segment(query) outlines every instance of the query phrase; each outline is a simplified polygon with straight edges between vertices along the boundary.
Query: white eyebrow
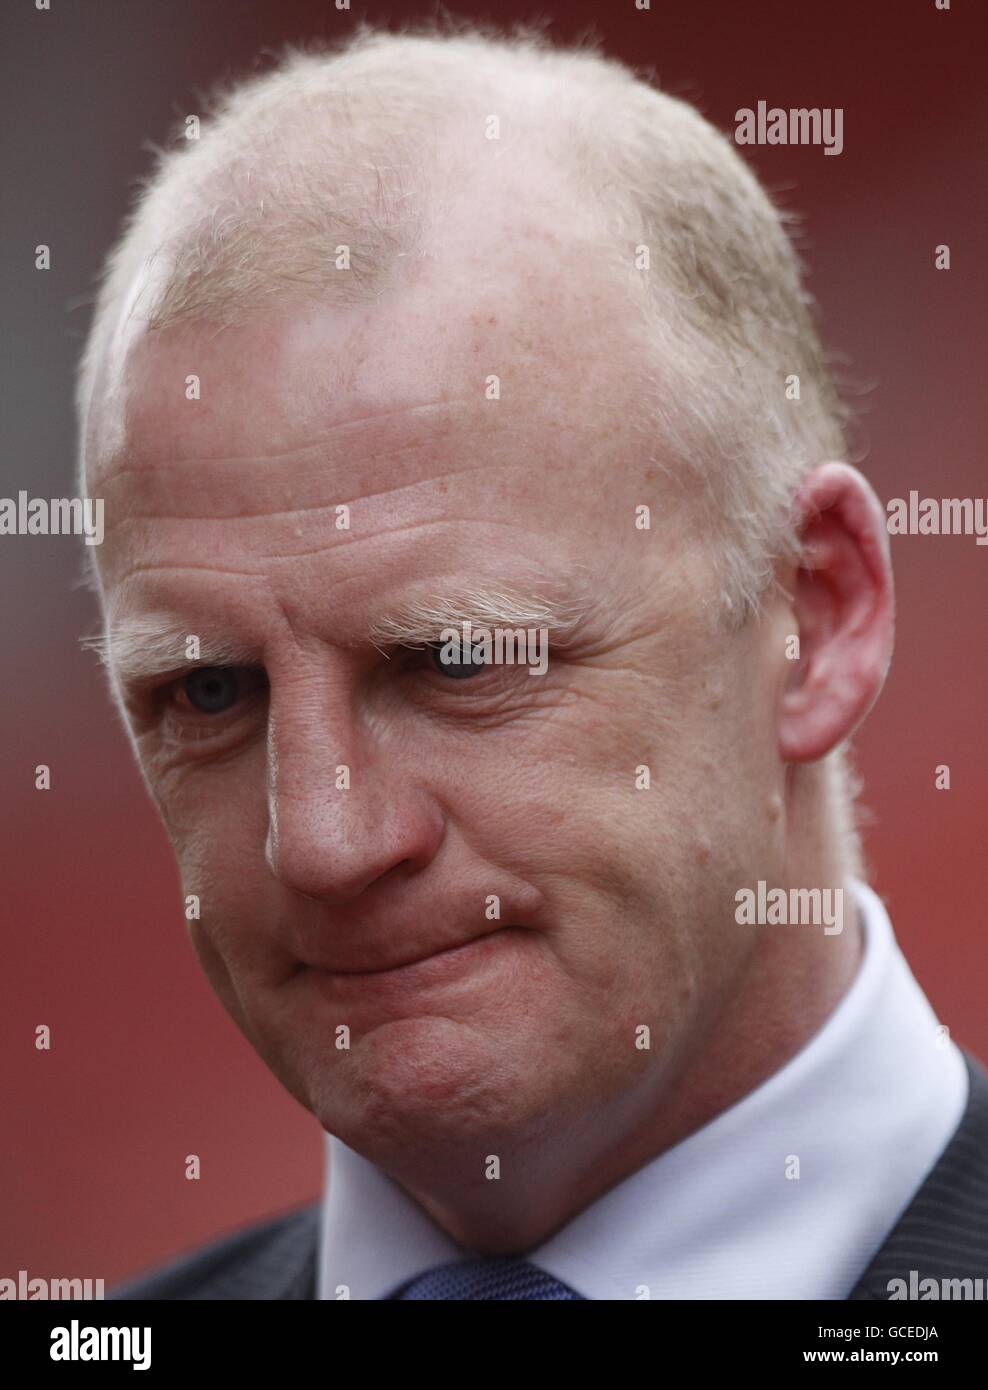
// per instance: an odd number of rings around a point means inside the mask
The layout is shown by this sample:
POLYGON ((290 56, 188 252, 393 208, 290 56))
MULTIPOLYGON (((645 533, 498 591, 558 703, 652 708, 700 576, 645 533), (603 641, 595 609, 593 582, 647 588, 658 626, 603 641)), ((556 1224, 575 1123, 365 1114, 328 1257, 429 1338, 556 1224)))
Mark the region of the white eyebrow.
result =
POLYGON ((586 611, 586 604, 578 599, 555 600, 540 596, 524 595, 508 589, 485 589, 470 586, 459 590, 413 597, 400 604, 389 614, 373 622, 368 630, 368 640, 375 646, 422 646, 437 641, 443 628, 459 627, 466 621, 478 628, 500 628, 548 629, 557 645, 563 645, 572 634, 586 611))
POLYGON ((202 666, 251 665, 257 663, 257 654, 241 644, 222 638, 203 636, 169 620, 146 619, 121 624, 98 635, 80 639, 83 647, 96 652, 100 660, 121 684, 141 682, 193 665, 202 666), (199 657, 188 656, 188 642, 193 636, 199 639, 199 657))
MULTIPOLYGON (((547 628, 555 645, 564 647, 588 608, 581 599, 552 600, 543 596, 526 596, 508 589, 485 589, 471 586, 413 597, 398 605, 391 613, 371 622, 366 638, 373 646, 422 646, 437 641, 442 630, 469 621, 475 628, 547 628)), ((221 636, 201 635, 170 619, 151 617, 122 623, 99 634, 81 638, 82 647, 96 652, 101 662, 121 685, 143 683, 193 665, 204 666, 259 665, 259 654, 242 643, 221 636), (195 635, 199 641, 199 658, 188 656, 188 640, 195 635)))

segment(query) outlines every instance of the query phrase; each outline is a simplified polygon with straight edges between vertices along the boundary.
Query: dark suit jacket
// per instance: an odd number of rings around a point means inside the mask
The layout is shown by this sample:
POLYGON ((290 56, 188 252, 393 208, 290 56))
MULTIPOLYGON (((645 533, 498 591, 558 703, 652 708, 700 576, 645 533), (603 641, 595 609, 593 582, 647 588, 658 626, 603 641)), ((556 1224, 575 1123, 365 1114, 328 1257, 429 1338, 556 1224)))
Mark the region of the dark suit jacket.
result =
MULTIPOLYGON (((918 1271, 918 1279, 988 1278, 988 1072, 966 1052, 971 1096, 954 1136, 848 1297, 854 1300, 888 1300, 888 1280, 902 1278, 910 1289, 910 1270, 918 1271)), ((316 1202, 224 1238, 113 1291, 108 1299, 171 1300, 308 1300, 316 1297, 316 1272, 321 1204, 316 1202)), ((864 1153, 862 1161, 873 1161, 874 1156, 864 1153)))

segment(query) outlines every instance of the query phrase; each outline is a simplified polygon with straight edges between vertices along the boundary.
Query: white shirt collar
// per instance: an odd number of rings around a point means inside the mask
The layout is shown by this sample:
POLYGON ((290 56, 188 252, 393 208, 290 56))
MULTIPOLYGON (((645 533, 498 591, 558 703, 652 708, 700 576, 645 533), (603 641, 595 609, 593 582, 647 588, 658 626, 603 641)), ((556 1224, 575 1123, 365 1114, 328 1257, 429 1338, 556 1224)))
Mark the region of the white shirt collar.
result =
MULTIPOLYGON (((967 1104, 968 1078, 960 1049, 940 1034, 938 1022, 896 943, 889 916, 878 896, 863 883, 851 882, 864 937, 864 955, 853 983, 824 1025, 777 1073, 692 1135, 654 1159, 592 1203, 526 1258, 588 1299, 844 1299, 952 1136, 967 1104)), ((321 1299, 378 1299, 430 1268, 472 1255, 445 1234, 415 1201, 370 1162, 328 1134, 317 1296, 321 1299)))

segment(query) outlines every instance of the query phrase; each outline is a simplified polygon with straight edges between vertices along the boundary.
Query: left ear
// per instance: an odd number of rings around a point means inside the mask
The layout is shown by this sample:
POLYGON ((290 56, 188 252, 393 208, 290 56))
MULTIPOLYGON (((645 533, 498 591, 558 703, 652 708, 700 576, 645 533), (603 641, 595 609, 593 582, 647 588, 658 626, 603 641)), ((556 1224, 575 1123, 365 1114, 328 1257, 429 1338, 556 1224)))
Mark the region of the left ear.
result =
POLYGON ((795 516, 802 552, 794 582, 793 610, 798 626, 800 652, 781 697, 779 712, 779 753, 786 762, 814 762, 849 737, 866 715, 882 688, 892 653, 894 621, 893 586, 885 515, 873 488, 857 470, 843 463, 827 463, 814 470, 802 483, 795 501, 795 516))

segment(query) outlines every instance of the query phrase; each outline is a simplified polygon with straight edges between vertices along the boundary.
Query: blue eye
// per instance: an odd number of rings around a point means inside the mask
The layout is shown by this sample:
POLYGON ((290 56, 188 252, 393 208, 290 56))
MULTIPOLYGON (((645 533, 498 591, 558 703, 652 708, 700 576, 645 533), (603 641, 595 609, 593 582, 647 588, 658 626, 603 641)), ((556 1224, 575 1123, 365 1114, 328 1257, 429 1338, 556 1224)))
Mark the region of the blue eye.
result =
POLYGON ((228 711, 241 696, 241 682, 237 669, 228 667, 205 667, 188 673, 184 679, 184 691, 193 708, 204 714, 218 714, 228 711))
POLYGON ((452 679, 459 680, 466 679, 485 671, 485 665, 484 661, 465 660, 443 660, 444 648, 442 644, 430 646, 430 656, 434 669, 440 674, 452 679))

